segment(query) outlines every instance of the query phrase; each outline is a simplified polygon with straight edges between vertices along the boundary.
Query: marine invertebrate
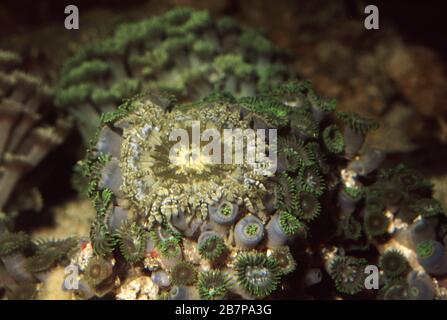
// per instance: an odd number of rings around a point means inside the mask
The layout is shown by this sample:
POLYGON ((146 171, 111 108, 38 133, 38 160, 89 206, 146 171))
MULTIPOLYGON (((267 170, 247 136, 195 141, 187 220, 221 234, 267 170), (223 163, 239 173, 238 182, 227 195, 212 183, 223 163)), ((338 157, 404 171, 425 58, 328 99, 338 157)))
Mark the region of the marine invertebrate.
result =
POLYGON ((316 166, 311 167, 301 167, 299 173, 298 177, 297 182, 302 190, 308 192, 317 196, 321 196, 325 190, 326 186, 325 185, 324 180, 319 170, 316 166))
POLYGON ((381 288, 379 293, 379 297, 384 300, 408 300, 409 296, 409 287, 408 283, 405 278, 401 278, 397 277, 399 278, 394 278, 386 283, 384 287, 381 288))
POLYGON ((198 244, 198 248, 200 255, 209 260, 214 261, 220 258, 224 254, 227 249, 223 238, 216 233, 211 231, 207 231, 202 233, 199 238, 197 242, 198 244))
POLYGON ((391 220, 389 216, 382 212, 367 212, 364 218, 364 222, 363 226, 366 233, 371 236, 377 236, 385 234, 387 231, 391 222, 391 220))
POLYGON ((413 271, 407 276, 408 288, 408 298, 411 300, 432 300, 435 298, 436 292, 435 286, 431 278, 426 274, 413 271))
POLYGON ((48 271, 58 263, 62 262, 64 259, 68 259, 74 252, 77 246, 78 242, 75 238, 66 238, 68 239, 52 240, 42 240, 42 239, 34 241, 34 254, 26 260, 25 265, 26 270, 32 273, 38 273, 48 271))
POLYGON ((360 292, 364 287, 364 282, 365 276, 364 269, 366 265, 366 261, 367 260, 350 256, 337 256, 331 261, 330 268, 330 274, 333 279, 338 290, 343 293, 352 295, 360 292))
POLYGON ((323 141, 326 148, 332 153, 339 154, 343 152, 345 145, 344 139, 342 134, 341 132, 336 125, 331 125, 326 127, 323 131, 323 141))
POLYGON ((440 214, 444 212, 444 210, 441 204, 436 199, 430 198, 421 198, 423 199, 418 199, 410 204, 410 208, 421 215, 423 217, 429 217, 434 216, 440 214))
POLYGON ((199 294, 201 299, 206 300, 218 300, 224 298, 227 293, 229 288, 231 285, 231 279, 220 270, 207 270, 209 271, 204 271, 199 274, 197 284, 199 294))
POLYGON ((298 199, 297 195, 298 191, 298 187, 296 181, 285 172, 282 172, 275 177, 274 192, 274 204, 275 208, 289 212, 295 212, 298 207, 298 199))
MULTIPOLYGON (((39 164, 46 155, 63 141, 70 128, 70 121, 65 118, 55 115, 51 104, 52 90, 42 79, 28 73, 23 64, 20 56, 12 52, 0 50, 0 130, 1 134, 0 141, 0 185, 2 192, 0 196, 0 210, 8 211, 8 204, 11 208, 11 196, 19 181, 28 173, 39 164)), ((13 205, 20 209, 20 203, 13 205)))
POLYGON ((68 108, 77 120, 77 124, 86 144, 93 137, 102 112, 114 110, 125 99, 146 90, 170 92, 181 99, 187 98, 191 101, 202 97, 214 90, 225 91, 238 96, 251 95, 260 90, 265 89, 286 78, 289 72, 282 62, 286 60, 286 54, 277 48, 258 31, 240 26, 230 18, 215 21, 207 11, 188 8, 176 8, 164 14, 140 21, 121 24, 115 31, 112 36, 96 43, 85 46, 64 65, 55 98, 57 105, 68 108))
POLYGON ((395 277, 400 276, 406 272, 409 268, 408 262, 403 254, 397 250, 392 249, 383 253, 380 259, 380 268, 384 271, 385 275, 391 277, 395 277))
POLYGON ((280 246, 282 247, 277 247, 270 252, 270 256, 276 260, 280 269, 281 273, 284 275, 286 275, 292 272, 296 269, 296 262, 292 255, 289 247, 287 246, 280 246))
POLYGON ((5 232, 0 233, 0 256, 6 256, 15 252, 20 251, 30 246, 31 242, 29 237, 26 233, 22 232, 15 233, 5 232))
POLYGON ((258 297, 265 297, 275 290, 281 276, 281 272, 277 261, 272 257, 268 257, 264 254, 258 253, 240 253, 236 258, 234 269, 235 269, 238 282, 252 295, 258 297))
POLYGON ((245 217, 238 222, 235 227, 234 233, 235 235, 235 239, 237 246, 243 249, 251 249, 257 246, 263 238, 264 234, 264 226, 261 220, 254 216, 250 215, 245 217))
POLYGON ((447 273, 447 255, 444 246, 439 242, 435 240, 426 240, 419 243, 416 249, 417 257, 419 262, 429 274, 434 275, 443 275, 447 273))
POLYGON ((355 154, 356 155, 360 148, 363 144, 365 136, 369 131, 377 129, 379 125, 375 120, 371 119, 364 118, 355 113, 351 112, 338 112, 337 116, 345 126, 343 132, 345 144, 345 153, 348 158, 352 158, 355 154))
POLYGON ((90 286, 95 287, 99 285, 105 281, 112 276, 113 272, 112 271, 113 267, 111 263, 102 257, 96 256, 89 260, 88 264, 83 274, 87 282, 90 286))
POLYGON ((311 221, 318 217, 321 209, 321 205, 317 197, 313 194, 305 191, 302 191, 297 194, 298 204, 296 211, 289 211, 291 212, 295 212, 299 217, 305 221, 311 221))
POLYGON ((6 270, 10 276, 14 281, 21 282, 31 281, 32 277, 30 273, 25 268, 26 259, 23 251, 31 245, 30 238, 24 232, 12 233, 5 231, 0 234, 0 258, 6 270))
POLYGON ((143 258, 146 247, 147 234, 143 228, 134 222, 126 221, 122 225, 116 232, 120 250, 121 253, 128 262, 133 263, 137 262, 143 258))
MULTIPOLYGON (((431 199, 432 190, 425 180, 414 181, 415 173, 400 181, 409 171, 400 166, 386 169, 377 168, 383 155, 374 151, 354 154, 359 141, 346 139, 345 132, 350 130, 362 137, 376 125, 352 115, 339 115, 330 107, 325 112, 313 111, 319 104, 308 82, 293 82, 253 97, 237 98, 224 94, 215 94, 202 100, 180 104, 168 98, 151 94, 143 94, 127 101, 116 111, 106 114, 84 162, 89 180, 89 195, 94 202, 98 214, 92 229, 92 243, 105 255, 116 255, 120 243, 112 241, 111 230, 115 212, 122 212, 124 217, 150 236, 140 243, 135 267, 143 266, 146 273, 165 272, 159 277, 154 275, 154 282, 174 299, 199 297, 201 287, 174 281, 173 270, 211 269, 234 278, 234 284, 226 289, 230 293, 246 298, 263 298, 287 286, 279 286, 281 278, 294 270, 296 265, 290 248, 299 251, 298 256, 309 255, 312 260, 325 259, 330 277, 325 277, 321 270, 309 268, 309 282, 333 280, 338 291, 347 295, 361 294, 364 283, 367 261, 363 257, 378 258, 374 246, 382 253, 384 244, 395 236, 406 232, 406 224, 428 219, 433 226, 431 236, 437 239, 438 220, 423 217, 412 209, 412 203, 419 199, 431 199), (245 153, 249 149, 245 142, 231 146, 232 159, 228 163, 220 152, 231 144, 222 137, 225 129, 241 129, 241 135, 246 130, 268 130, 275 126, 279 139, 263 136, 266 151, 264 161, 237 161, 237 152, 245 153), (336 124, 343 134, 344 150, 337 152, 331 151, 325 144, 323 130, 336 124), (210 140, 192 139, 194 131, 200 134, 215 132, 219 148, 211 148, 210 140), (319 256, 312 249, 321 244, 324 240, 323 249, 336 248, 336 254, 319 256), (268 170, 276 149, 278 153, 276 171, 268 170), (296 122, 298 115, 313 120, 306 126, 305 121, 296 122), (188 138, 186 144, 180 143, 182 135, 188 138), (280 148, 275 148, 275 140, 280 140, 280 148), (357 144, 355 148, 347 150, 351 143, 357 144), (278 94, 282 89, 286 94, 282 96, 278 94)), ((387 251, 382 257, 387 297, 407 295, 407 287, 390 285, 412 268, 404 271, 387 251)), ((120 228, 128 224, 120 218, 120 228)))
POLYGON ((194 267, 191 263, 184 261, 180 261, 182 262, 177 263, 172 269, 170 273, 172 283, 178 286, 184 286, 191 285, 195 283, 197 279, 197 273, 194 267))
POLYGON ((291 239, 295 236, 299 234, 305 237, 305 228, 304 224, 299 221, 297 217, 290 213, 281 211, 275 214, 270 220, 266 227, 267 231, 268 240, 267 245, 270 248, 280 246, 285 244, 287 240, 291 239))
POLYGON ((101 255, 105 255, 112 252, 114 245, 117 242, 112 237, 107 227, 101 219, 96 219, 92 224, 90 231, 90 237, 92 244, 94 250, 96 254, 101 255))

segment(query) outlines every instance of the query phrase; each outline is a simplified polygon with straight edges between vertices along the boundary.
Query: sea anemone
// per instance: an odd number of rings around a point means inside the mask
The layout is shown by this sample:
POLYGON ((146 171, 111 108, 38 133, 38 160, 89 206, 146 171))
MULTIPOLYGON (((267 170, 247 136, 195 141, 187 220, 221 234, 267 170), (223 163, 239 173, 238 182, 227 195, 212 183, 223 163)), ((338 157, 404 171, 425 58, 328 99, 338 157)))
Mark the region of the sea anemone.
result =
POLYGON ((226 250, 227 249, 223 238, 216 233, 211 231, 206 231, 201 234, 197 242, 198 244, 198 249, 201 256, 209 260, 214 261, 222 257, 226 250))
POLYGON ((417 245, 416 250, 418 261, 430 275, 438 276, 443 275, 447 273, 447 254, 444 247, 440 242, 433 240, 426 240, 421 242, 417 245))
POLYGON ((253 248, 263 239, 264 235, 264 225, 260 219, 252 215, 248 215, 239 221, 236 225, 234 231, 234 235, 237 246, 243 249, 249 249, 253 248))
POLYGON ((279 138, 278 145, 279 143, 279 158, 283 157, 285 162, 287 172, 288 171, 298 171, 299 168, 303 166, 309 166, 313 164, 315 160, 313 154, 305 144, 302 140, 297 139, 293 136, 289 136, 285 138, 279 138))
POLYGON ((231 225, 236 219, 238 215, 239 211, 238 206, 228 201, 222 201, 218 206, 214 208, 214 207, 210 208, 210 219, 216 223, 220 225, 231 225))
POLYGON ((113 267, 111 263, 107 260, 99 256, 95 256, 90 259, 86 268, 83 273, 85 278, 87 282, 90 286, 95 287, 99 285, 108 279, 113 275, 113 267))
POLYGON ((378 123, 371 119, 362 118, 357 114, 353 112, 337 112, 337 116, 341 121, 344 125, 344 129, 345 153, 346 157, 353 158, 357 153, 360 149, 363 144, 365 135, 370 131, 378 128, 378 123))
POLYGON ((282 247, 277 247, 273 249, 270 255, 273 258, 277 261, 279 267, 282 274, 286 275, 293 272, 296 268, 296 262, 292 255, 288 246, 280 246, 282 247))
POLYGON ((159 242, 157 245, 157 248, 160 253, 163 264, 168 268, 173 268, 182 258, 182 249, 180 245, 180 241, 176 238, 169 238, 159 242))
POLYGON ((117 231, 116 233, 119 245, 120 251, 124 258, 130 263, 135 263, 143 259, 146 247, 147 233, 143 228, 136 223, 132 222, 126 221, 117 231))
POLYGON ((379 292, 379 297, 384 300, 407 300, 409 295, 409 287, 407 281, 403 278, 401 278, 397 277, 399 278, 393 278, 388 281, 387 282, 384 287, 381 288, 379 292))
POLYGON ((200 298, 204 300, 223 300, 231 285, 230 277, 225 274, 220 270, 213 270, 201 271, 198 277, 197 286, 200 298))
POLYGON ((34 255, 26 260, 25 265, 26 270, 32 273, 38 273, 46 271, 53 267, 57 260, 55 256, 50 253, 46 254, 45 252, 41 252, 34 255))
POLYGON ((277 261, 272 257, 268 257, 264 254, 255 252, 255 253, 249 252, 251 253, 241 253, 237 256, 234 264, 234 268, 238 282, 247 290, 247 292, 256 297, 261 298, 271 294, 272 292, 276 290, 278 284, 281 277, 281 271, 277 261))
POLYGON ((389 277, 393 277, 402 276, 409 269, 409 265, 407 260, 403 254, 399 250, 391 249, 386 251, 381 255, 380 260, 380 268, 384 271, 385 275, 389 277))
POLYGON ((193 264, 189 262, 184 261, 180 261, 182 262, 177 263, 172 269, 170 273, 172 283, 178 286, 184 286, 191 285, 195 283, 197 279, 197 273, 193 264))
POLYGON ((434 283, 432 279, 426 274, 417 272, 418 271, 413 271, 407 276, 408 288, 408 296, 410 300, 434 300, 436 293, 436 288, 434 283))
POLYGON ((93 249, 95 253, 101 256, 107 255, 112 252, 115 244, 115 241, 108 230, 106 225, 100 219, 96 219, 92 224, 90 231, 90 237, 92 244, 93 249))
POLYGON ((299 172, 297 183, 302 190, 316 195, 317 196, 321 196, 324 192, 326 188, 325 182, 316 166, 310 167, 302 167, 299 172))
POLYGON ((369 212, 367 211, 364 217, 364 224, 363 222, 364 229, 367 234, 368 235, 372 237, 379 236, 385 234, 387 231, 391 222, 390 218, 382 212, 369 212))
POLYGON ((360 292, 364 287, 364 283, 365 277, 364 268, 366 267, 367 261, 363 259, 350 256, 337 256, 330 262, 330 274, 335 283, 337 290, 345 294, 354 295, 360 292))
POLYGON ((298 206, 296 211, 290 211, 296 213, 300 218, 306 221, 311 221, 318 217, 320 213, 321 209, 321 205, 317 197, 313 194, 305 191, 298 192, 298 206))
POLYGON ((274 191, 274 206, 276 209, 283 210, 289 212, 294 212, 297 208, 298 202, 297 191, 298 187, 294 179, 286 173, 281 173, 275 178, 274 191))
POLYGON ((421 216, 425 218, 434 216, 443 213, 444 211, 443 207, 441 203, 435 199, 431 198, 421 198, 423 199, 418 199, 410 204, 410 208, 421 215, 421 216))
POLYGON ((191 299, 191 295, 190 288, 183 286, 173 286, 169 292, 169 296, 168 299, 171 300, 186 300, 191 299))
POLYGON ((290 114, 290 126, 293 133, 297 135, 301 138, 305 140, 312 138, 318 138, 319 130, 317 122, 314 119, 311 113, 302 111, 296 111, 290 114))

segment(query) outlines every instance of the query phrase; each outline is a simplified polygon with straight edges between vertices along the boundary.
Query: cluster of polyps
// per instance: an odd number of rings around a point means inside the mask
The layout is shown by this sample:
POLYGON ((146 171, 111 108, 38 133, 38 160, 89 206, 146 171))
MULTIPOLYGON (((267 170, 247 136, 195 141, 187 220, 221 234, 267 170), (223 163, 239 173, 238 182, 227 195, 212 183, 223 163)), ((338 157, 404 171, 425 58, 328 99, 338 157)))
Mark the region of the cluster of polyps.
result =
POLYGON ((59 119, 52 125, 45 122, 45 116, 51 104, 51 93, 49 88, 39 79, 20 70, 20 58, 11 52, 0 51, 0 75, 1 79, 0 86, 0 187, 2 191, 0 195, 0 210, 4 210, 18 181, 31 169, 38 165, 45 156, 56 146, 62 142, 69 129, 69 124, 67 120, 59 119))

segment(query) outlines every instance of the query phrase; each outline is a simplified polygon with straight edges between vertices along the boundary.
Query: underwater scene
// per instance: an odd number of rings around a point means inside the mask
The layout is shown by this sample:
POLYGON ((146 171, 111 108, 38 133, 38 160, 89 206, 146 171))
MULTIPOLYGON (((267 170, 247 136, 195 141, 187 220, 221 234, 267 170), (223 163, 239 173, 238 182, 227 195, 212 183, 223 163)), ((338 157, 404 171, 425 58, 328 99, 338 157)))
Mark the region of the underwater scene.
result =
POLYGON ((446 300, 447 296, 447 45, 443 10, 432 1, 215 0, 39 1, 0 1, 0 300, 446 300))

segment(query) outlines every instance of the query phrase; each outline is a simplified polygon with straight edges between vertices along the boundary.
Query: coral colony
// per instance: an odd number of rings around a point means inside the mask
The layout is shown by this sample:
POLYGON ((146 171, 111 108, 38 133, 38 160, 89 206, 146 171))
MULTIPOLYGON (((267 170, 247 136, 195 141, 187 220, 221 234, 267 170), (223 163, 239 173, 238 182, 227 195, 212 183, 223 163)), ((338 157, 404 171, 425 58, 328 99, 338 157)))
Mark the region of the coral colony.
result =
MULTIPOLYGON (((384 154, 364 143, 367 133, 378 128, 378 123, 353 113, 336 111, 336 102, 319 97, 309 82, 295 79, 287 72, 286 56, 259 33, 239 26, 227 17, 215 23, 207 12, 181 8, 141 22, 122 25, 111 38, 84 48, 63 67, 54 103, 73 114, 86 142, 90 140, 87 153, 76 169, 88 180, 84 187, 97 212, 88 239, 75 240, 33 241, 24 233, 4 231, 0 236, 0 280, 8 298, 32 298, 58 265, 76 267, 79 283, 71 288, 73 298, 158 299, 249 299, 282 298, 292 286, 304 298, 311 296, 313 286, 323 285, 331 298, 424 299, 446 299, 447 295, 443 282, 447 273, 447 256, 445 248, 447 226, 443 208, 433 197, 432 185, 418 173, 402 164, 395 167, 383 167, 384 154), (373 265, 380 271, 377 289, 367 289, 367 267, 373 265)), ((13 75, 2 75, 2 113, 13 114, 15 110, 35 116, 39 99, 24 99, 23 89, 35 93, 36 82, 13 75), (5 99, 3 78, 10 80, 12 88, 5 99)), ((21 171, 25 160, 13 153, 14 133, 5 150, 0 140, 2 166, 13 165, 21 171)), ((31 136, 45 147, 55 140, 42 133, 31 136)), ((14 183, 20 175, 7 179, 2 171, 1 182, 14 183)), ((3 53, 0 61, 15 61, 13 57, 3 53)), ((1 116, 2 129, 8 118, 1 116)), ((35 162, 40 156, 25 159, 35 162)))
POLYGON ((261 89, 270 87, 278 83, 289 75, 288 67, 282 63, 287 56, 260 33, 255 30, 240 26, 230 18, 223 18, 215 22, 207 11, 198 11, 186 8, 171 10, 163 16, 157 16, 143 21, 124 24, 119 27, 112 37, 85 47, 65 64, 56 93, 55 104, 67 109, 75 116, 80 131, 86 144, 93 137, 102 112, 115 110, 123 100, 143 91, 160 91, 175 95, 177 99, 185 99, 191 101, 209 94, 213 90, 226 91, 238 96, 249 96, 261 89))

